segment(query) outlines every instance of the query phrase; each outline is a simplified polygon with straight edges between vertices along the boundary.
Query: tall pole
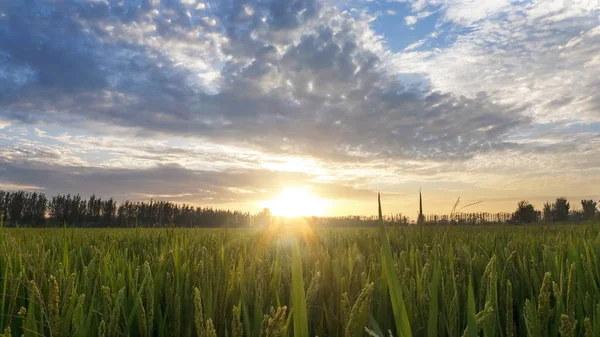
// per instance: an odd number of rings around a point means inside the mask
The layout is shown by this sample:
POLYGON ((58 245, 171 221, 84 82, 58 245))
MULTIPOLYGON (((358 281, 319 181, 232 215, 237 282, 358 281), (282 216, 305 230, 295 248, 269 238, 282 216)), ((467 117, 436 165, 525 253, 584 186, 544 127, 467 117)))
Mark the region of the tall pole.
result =
POLYGON ((422 203, 422 195, 421 190, 420 188, 419 195, 419 213, 418 222, 419 224, 423 224, 424 223, 424 219, 422 203))

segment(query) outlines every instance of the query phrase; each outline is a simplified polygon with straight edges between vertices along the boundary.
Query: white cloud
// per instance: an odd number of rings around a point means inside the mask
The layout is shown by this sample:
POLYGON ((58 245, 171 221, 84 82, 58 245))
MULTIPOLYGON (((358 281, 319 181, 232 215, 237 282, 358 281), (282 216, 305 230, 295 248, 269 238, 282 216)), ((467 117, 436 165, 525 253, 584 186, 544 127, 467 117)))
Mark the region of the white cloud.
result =
POLYGON ((456 23, 467 26, 493 15, 509 7, 512 1, 508 0, 488 0, 484 1, 478 0, 410 0, 412 6, 412 10, 416 13, 417 19, 423 18, 430 15, 432 11, 442 11, 444 14, 444 19, 456 23))
POLYGON ((0 181, 0 190, 10 190, 8 191, 14 190, 35 191, 43 191, 45 187, 38 186, 15 184, 7 182, 0 181))
POLYGON ((415 42, 411 44, 406 47, 405 47, 403 51, 406 52, 416 49, 423 45, 427 40, 426 39, 422 39, 420 40, 415 42))
MULTIPOLYGON (((519 138, 531 119, 521 116, 524 110, 538 122, 596 120, 600 103, 597 94, 600 58, 597 10, 590 2, 561 6, 559 2, 526 4, 501 1, 422 0, 412 3, 413 13, 404 19, 409 27, 434 13, 441 18, 432 31, 394 56, 372 26, 375 16, 357 8, 344 13, 321 1, 284 3, 284 10, 256 4, 210 11, 208 5, 189 0, 184 8, 141 8, 133 19, 82 20, 76 24, 87 32, 56 45, 57 53, 30 59, 32 74, 4 104, 2 113, 24 125, 64 125, 81 130, 109 130, 113 134, 73 136, 71 132, 57 137, 42 127, 27 134, 0 137, 0 157, 11 165, 18 163, 72 168, 97 174, 152 169, 164 164, 177 166, 176 170, 156 170, 180 182, 171 191, 146 191, 144 195, 189 196, 189 186, 177 175, 185 170, 214 172, 258 170, 302 174, 302 182, 329 182, 397 193, 417 187, 416 183, 447 184, 446 191, 476 190, 489 197, 499 190, 512 193, 524 187, 549 186, 556 192, 559 180, 552 180, 556 171, 569 170, 565 175, 575 186, 583 186, 585 174, 597 176, 598 141, 591 132, 571 137, 565 129, 556 134, 535 133, 519 138), (72 48, 84 48, 77 72, 59 62, 72 53, 72 48), (38 77, 38 68, 45 79, 57 80, 47 92, 38 77), (98 80, 80 89, 80 79, 97 76, 98 80), (428 50, 424 49, 442 39, 451 43, 428 50), (31 141, 34 134, 49 141, 31 141), (52 77, 62 65, 61 76, 52 77)), ((34 48, 41 35, 52 41, 55 22, 44 24, 42 18, 34 39, 23 38, 9 48, 18 56, 21 45, 34 48)), ((20 69, 13 64, 0 67, 0 83, 19 83, 20 69)), ((214 181, 233 192, 246 188, 243 181, 214 181)), ((69 173, 59 182, 70 183, 69 173)), ((65 31, 56 27, 56 37, 65 31)))
POLYGON ((488 0, 484 1, 476 0, 451 0, 449 1, 443 1, 441 5, 446 8, 446 18, 451 21, 467 26, 472 24, 478 21, 483 20, 510 7, 510 0, 488 0))
POLYGON ((558 2, 535 2, 531 4, 514 3, 509 9, 504 2, 485 2, 485 8, 474 10, 469 17, 456 14, 472 2, 465 1, 452 7, 455 2, 445 3, 444 19, 475 28, 466 34, 455 36, 455 41, 447 47, 424 51, 416 51, 411 47, 391 58, 391 63, 396 70, 402 73, 420 73, 425 75, 435 89, 463 94, 472 97, 483 90, 499 102, 521 104, 528 108, 527 112, 539 122, 599 121, 600 96, 597 89, 599 84, 600 68, 596 66, 600 52, 600 29, 598 23, 599 6, 593 7, 590 2, 583 1, 571 4, 558 2))
POLYGON ((244 14, 247 16, 252 16, 254 13, 254 9, 252 7, 245 5, 244 8, 244 14))
POLYGON ((418 20, 416 16, 406 16, 405 19, 405 23, 408 25, 412 25, 416 24, 417 20, 418 20))
POLYGON ((207 25, 215 27, 217 23, 215 19, 208 17, 203 17, 202 19, 207 25))
POLYGON ((405 17, 405 21, 406 25, 413 25, 417 23, 418 21, 419 20, 425 18, 429 16, 434 13, 428 11, 421 11, 423 12, 419 12, 416 16, 407 16, 405 17))

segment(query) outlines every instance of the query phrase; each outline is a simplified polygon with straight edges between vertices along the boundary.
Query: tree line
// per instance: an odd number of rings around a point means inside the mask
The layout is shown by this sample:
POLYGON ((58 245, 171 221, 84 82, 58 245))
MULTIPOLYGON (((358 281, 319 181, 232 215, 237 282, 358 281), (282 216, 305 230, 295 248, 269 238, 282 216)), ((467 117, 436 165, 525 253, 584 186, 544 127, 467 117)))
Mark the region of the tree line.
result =
POLYGON ((8 191, 0 190, 0 216, 6 226, 49 227, 59 226, 78 227, 223 227, 245 227, 266 225, 270 220, 270 213, 262 212, 255 215, 244 212, 215 209, 208 207, 196 207, 185 204, 179 204, 167 201, 156 201, 134 202, 128 201, 118 204, 113 198, 105 199, 93 195, 87 200, 77 194, 58 195, 48 199, 42 192, 8 191))
MULTIPOLYGON (((422 222, 412 220, 402 214, 383 215, 384 224, 388 226, 403 226, 419 224, 428 225, 481 225, 504 224, 549 223, 572 222, 570 223, 596 220, 600 220, 600 212, 597 201, 591 200, 581 200, 581 209, 572 209, 568 200, 563 197, 559 197, 553 203, 549 202, 544 203, 542 210, 538 210, 529 202, 525 200, 519 201, 515 212, 500 212, 496 213, 482 212, 457 212, 453 211, 448 215, 422 214, 422 206, 417 217, 422 222)), ((342 216, 340 217, 321 217, 313 219, 312 222, 322 226, 335 227, 351 227, 374 226, 379 225, 379 218, 375 216, 342 216)))
POLYGON ((525 200, 519 202, 516 210, 513 214, 511 221, 517 223, 533 223, 542 221, 547 223, 558 222, 567 222, 590 221, 596 219, 600 219, 600 214, 597 207, 597 202, 593 200, 581 200, 581 209, 577 210, 571 209, 571 205, 567 199, 563 197, 559 197, 552 203, 548 202, 544 203, 542 210, 536 210, 532 204, 525 200))
MULTIPOLYGON (((258 214, 201 207, 164 201, 142 201, 117 203, 113 198, 103 199, 94 195, 86 199, 77 194, 56 195, 48 199, 43 193, 33 192, 0 190, 0 217, 6 226, 49 227, 63 226, 74 227, 157 227, 228 227, 235 228, 270 225, 274 219, 269 210, 265 209, 258 214)), ((587 221, 600 218, 597 201, 589 200, 581 200, 581 210, 573 210, 565 197, 555 199, 554 203, 546 202, 541 210, 537 210, 532 204, 525 200, 519 202, 514 213, 453 213, 449 215, 421 215, 425 225, 457 225, 507 223, 567 222, 587 221)), ((346 227, 375 226, 379 224, 377 216, 344 216, 342 217, 311 217, 309 223, 320 226, 346 227)), ((385 225, 407 225, 415 223, 401 213, 384 216, 385 225)))
POLYGON ((600 220, 600 213, 597 202, 593 200, 581 200, 581 209, 572 209, 568 200, 563 197, 559 197, 553 202, 548 202, 544 203, 542 210, 537 210, 528 200, 523 200, 518 202, 516 211, 512 213, 505 212, 497 213, 487 213, 483 212, 475 213, 452 213, 449 215, 424 215, 424 224, 451 225, 497 224, 501 224, 505 223, 512 224, 545 223, 576 222, 600 220))

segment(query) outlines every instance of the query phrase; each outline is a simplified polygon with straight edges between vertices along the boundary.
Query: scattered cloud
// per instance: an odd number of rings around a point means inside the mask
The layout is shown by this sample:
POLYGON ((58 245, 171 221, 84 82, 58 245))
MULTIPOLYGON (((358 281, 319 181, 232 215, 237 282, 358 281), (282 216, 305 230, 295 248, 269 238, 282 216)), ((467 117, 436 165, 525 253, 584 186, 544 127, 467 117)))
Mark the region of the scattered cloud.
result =
POLYGON ((425 18, 429 16, 434 13, 428 11, 424 11, 420 12, 416 15, 410 15, 405 17, 405 22, 407 26, 415 25, 418 21, 419 20, 425 18))
POLYGON ((411 44, 406 47, 405 47, 403 51, 406 52, 416 49, 424 45, 427 40, 425 39, 421 39, 411 44))
POLYGON ((416 16, 406 16, 405 19, 406 24, 409 25, 413 25, 417 23, 418 19, 416 16))
POLYGON ((499 191, 510 194, 528 185, 538 196, 560 190, 560 185, 568 182, 586 192, 597 178, 597 134, 599 130, 600 27, 598 1, 579 1, 574 3, 450 0, 409 0, 410 14, 386 7, 379 12, 404 18, 405 24, 418 36, 398 53, 391 52, 385 30, 375 30, 374 17, 364 8, 345 10, 325 1, 222 1, 209 3, 192 0, 171 1, 166 3, 105 1, 101 2, 72 1, 24 3, 12 0, 0 4, 0 67, 0 169, 2 186, 38 186, 48 191, 93 193, 131 198, 159 197, 199 203, 253 202, 287 184, 309 184, 324 197, 344 196, 367 201, 379 188, 397 196, 428 182, 442 185, 444 198, 459 189, 490 198, 499 191), (426 30, 420 26, 434 18, 438 21, 426 30), (553 173, 564 172, 560 180, 553 173))
POLYGON ((594 122, 600 117, 596 89, 598 85, 599 68, 591 66, 596 62, 595 57, 600 51, 600 24, 598 20, 599 6, 587 1, 569 4, 540 2, 526 3, 508 3, 503 1, 477 2, 477 6, 469 1, 452 2, 441 4, 432 1, 425 4, 423 8, 430 6, 441 7, 442 19, 469 30, 454 34, 454 41, 446 47, 420 51, 409 49, 392 57, 392 65, 400 72, 418 72, 423 74, 437 90, 450 91, 470 97, 485 89, 498 102, 518 104, 526 108, 526 114, 533 117, 536 123, 581 121, 594 122), (476 10, 462 12, 473 4, 476 10))
POLYGON ((89 4, 74 3, 57 8, 87 18, 75 21, 69 17, 37 19, 29 16, 37 11, 8 8, 14 18, 20 16, 24 20, 7 22, 9 28, 0 39, 5 41, 6 53, 35 70, 39 77, 0 102, 9 119, 29 123, 54 123, 83 126, 89 121, 114 124, 166 134, 185 135, 227 142, 250 142, 266 151, 328 157, 338 154, 350 157, 379 156, 453 159, 467 158, 478 152, 508 146, 500 137, 509 130, 527 122, 514 106, 495 104, 485 92, 471 99, 461 98, 449 92, 411 92, 400 82, 390 76, 382 60, 385 49, 370 27, 367 15, 356 17, 318 2, 307 1, 302 8, 291 3, 274 2, 261 10, 249 13, 245 5, 226 10, 224 4, 208 16, 191 25, 182 8, 161 8, 158 15, 152 6, 139 8, 128 18, 110 13, 111 4, 103 11, 87 13, 89 4), (34 55, 27 54, 24 46, 40 48, 43 40, 57 39, 66 26, 72 26, 72 36, 34 55), (152 35, 149 43, 140 44, 148 34, 152 35))

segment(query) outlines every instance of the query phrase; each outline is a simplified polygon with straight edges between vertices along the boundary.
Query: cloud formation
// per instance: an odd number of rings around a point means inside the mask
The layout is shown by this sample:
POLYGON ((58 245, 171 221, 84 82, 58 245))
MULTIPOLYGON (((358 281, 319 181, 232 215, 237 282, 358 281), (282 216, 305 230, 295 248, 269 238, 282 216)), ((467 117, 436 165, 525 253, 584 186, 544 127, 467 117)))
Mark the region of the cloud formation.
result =
POLYGON ((364 9, 342 9, 329 2, 316 0, 274 1, 74 1, 24 3, 13 0, 0 3, 0 145, 0 183, 38 186, 54 191, 94 192, 105 187, 106 195, 171 197, 189 201, 242 202, 257 199, 256 193, 274 193, 284 184, 311 184, 322 196, 345 195, 360 199, 383 187, 394 194, 428 181, 469 185, 465 189, 484 194, 499 188, 501 178, 522 182, 521 176, 544 168, 522 160, 520 174, 505 166, 514 158, 553 158, 569 150, 578 166, 571 169, 569 177, 593 166, 596 150, 580 145, 594 131, 565 132, 571 124, 599 122, 600 35, 597 3, 583 1, 560 7, 542 3, 515 3, 507 1, 423 0, 409 2, 411 14, 391 9, 382 11, 412 26, 435 13, 440 19, 434 28, 396 54, 390 50, 385 34, 372 28, 375 17, 364 9), (278 185, 269 184, 268 179, 279 174, 278 185), (432 49, 443 35, 446 45, 432 49), (550 131, 541 132, 542 125, 550 125, 550 131))
POLYGON ((0 36, 10 74, 2 79, 7 89, 0 102, 7 119, 30 123, 58 123, 83 127, 90 120, 164 133, 240 143, 247 142, 270 151, 281 151, 327 157, 336 153, 401 157, 466 158, 478 152, 508 145, 501 138, 506 132, 529 121, 514 106, 496 104, 484 91, 472 98, 461 97, 448 92, 414 91, 389 74, 382 60, 385 51, 365 18, 313 1, 240 4, 232 1, 197 9, 198 5, 190 2, 162 5, 109 2, 63 2, 52 5, 42 2, 33 11, 14 1, 4 6, 6 28, 0 36))
MULTIPOLYGON (((427 50, 410 50, 394 55, 390 62, 397 71, 411 73, 420 72, 439 90, 472 96, 483 89, 498 102, 520 105, 526 109, 525 113, 539 123, 600 122, 600 110, 598 89, 600 42, 600 6, 597 1, 538 1, 526 2, 457 0, 440 2, 427 0, 412 2, 412 9, 418 12, 434 8, 442 13, 442 23, 448 23, 457 27, 450 37, 453 41, 446 47, 427 50)), ((432 38, 425 38, 421 44, 427 45, 437 34, 432 38)))

